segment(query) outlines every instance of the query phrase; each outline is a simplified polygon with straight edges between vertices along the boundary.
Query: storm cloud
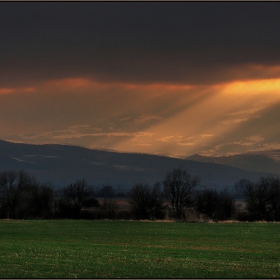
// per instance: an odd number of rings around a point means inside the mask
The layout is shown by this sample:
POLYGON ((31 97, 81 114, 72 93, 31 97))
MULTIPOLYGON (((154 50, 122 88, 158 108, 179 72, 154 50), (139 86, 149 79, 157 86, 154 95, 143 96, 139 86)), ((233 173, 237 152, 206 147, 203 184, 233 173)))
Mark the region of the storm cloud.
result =
MULTIPOLYGON (((13 84, 24 85, 48 79, 59 79, 79 76, 91 78, 98 81, 108 82, 117 81, 139 83, 213 84, 238 79, 259 78, 260 73, 251 67, 259 65, 268 67, 279 65, 280 61, 279 51, 280 37, 277 31, 280 27, 280 5, 276 2, 229 2, 109 2, 13 2, 1 3, 0 31, 1 37, 0 55, 1 59, 0 72, 1 87, 7 87, 13 84)), ((272 78, 279 75, 279 70, 262 73, 262 78, 272 78)))

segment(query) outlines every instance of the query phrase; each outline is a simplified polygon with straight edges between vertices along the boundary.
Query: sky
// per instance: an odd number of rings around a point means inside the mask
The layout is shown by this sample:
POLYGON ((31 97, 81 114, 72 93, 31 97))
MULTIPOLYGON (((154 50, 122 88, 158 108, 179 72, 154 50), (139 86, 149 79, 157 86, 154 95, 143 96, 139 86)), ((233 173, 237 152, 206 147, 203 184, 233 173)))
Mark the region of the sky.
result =
POLYGON ((217 156, 268 150, 280 148, 280 2, 0 2, 0 139, 16 142, 39 144, 70 144, 89 148, 164 155, 183 158, 195 154, 217 156))

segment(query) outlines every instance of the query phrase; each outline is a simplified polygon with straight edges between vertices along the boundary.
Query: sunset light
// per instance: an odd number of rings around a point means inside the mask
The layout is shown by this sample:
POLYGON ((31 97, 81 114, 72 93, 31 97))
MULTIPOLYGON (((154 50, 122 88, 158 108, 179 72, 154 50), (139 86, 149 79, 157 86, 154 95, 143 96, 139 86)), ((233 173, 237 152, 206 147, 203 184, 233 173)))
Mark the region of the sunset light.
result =
POLYGON ((96 149, 109 149, 118 151, 169 155, 176 157, 185 157, 194 154, 224 155, 279 148, 279 118, 277 113, 280 106, 280 64, 277 45, 279 38, 275 31, 280 23, 277 9, 270 4, 227 3, 141 3, 135 5, 131 3, 81 3, 60 5, 56 3, 49 4, 39 3, 1 3, 5 28, 1 32, 3 39, 0 84, 0 138, 9 141, 39 144, 48 143, 71 144, 96 149), (252 5, 259 12, 257 19, 252 11, 252 5), (35 15, 45 14, 41 20, 35 19, 35 15), (24 40, 23 34, 29 37, 28 41, 24 40), (236 13, 241 8, 245 13, 236 13))
POLYGON ((9 1, 0 1, 0 238, 1 242, 0 275, 4 279, 20 278, 33 279, 166 279, 234 279, 267 279, 280 277, 280 81, 280 2, 274 1, 9 1))

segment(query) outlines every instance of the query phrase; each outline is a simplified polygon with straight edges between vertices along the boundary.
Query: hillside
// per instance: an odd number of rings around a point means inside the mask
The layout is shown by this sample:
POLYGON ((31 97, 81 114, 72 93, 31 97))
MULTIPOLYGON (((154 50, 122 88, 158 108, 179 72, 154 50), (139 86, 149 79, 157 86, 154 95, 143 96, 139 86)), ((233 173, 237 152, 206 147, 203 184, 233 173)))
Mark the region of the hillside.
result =
POLYGON ((202 162, 186 159, 179 159, 161 156, 143 154, 123 153, 95 150, 75 146, 61 145, 37 145, 13 143, 4 141, 0 141, 0 171, 15 169, 23 169, 34 175, 43 182, 50 182, 56 185, 64 186, 78 179, 85 178, 89 184, 93 184, 97 185, 108 184, 115 186, 119 185, 129 188, 137 182, 152 183, 163 180, 166 172, 170 171, 175 168, 181 167, 188 170, 191 175, 198 175, 201 180, 201 184, 213 187, 219 187, 230 186, 240 179, 245 178, 252 180, 256 180, 262 175, 267 175, 267 173, 261 172, 252 172, 229 166, 210 162, 202 162))
POLYGON ((267 152, 261 152, 242 154, 231 156, 211 157, 207 157, 199 155, 198 154, 190 156, 185 159, 189 160, 193 160, 199 162, 204 162, 221 164, 238 168, 249 171, 256 172, 264 172, 271 173, 280 174, 280 160, 279 162, 280 155, 280 151, 269 151, 267 152))

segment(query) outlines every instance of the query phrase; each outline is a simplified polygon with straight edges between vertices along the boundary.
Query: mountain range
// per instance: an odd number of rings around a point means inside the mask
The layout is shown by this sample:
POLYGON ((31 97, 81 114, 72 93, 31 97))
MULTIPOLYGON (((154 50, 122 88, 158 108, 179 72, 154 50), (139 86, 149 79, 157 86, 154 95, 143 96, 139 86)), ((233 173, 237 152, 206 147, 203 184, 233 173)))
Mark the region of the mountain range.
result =
POLYGON ((193 160, 199 162, 215 163, 234 167, 253 172, 261 172, 274 173, 280 175, 280 150, 274 150, 270 151, 252 152, 244 154, 239 154, 231 156, 208 157, 196 154, 185 158, 188 160, 193 160))
POLYGON ((95 150, 76 146, 49 144, 40 145, 15 143, 0 140, 0 171, 9 170, 18 170, 22 169, 37 177, 42 182, 49 182, 56 186, 65 186, 79 179, 86 179, 89 184, 97 186, 105 185, 120 186, 123 188, 131 188, 132 185, 140 182, 152 184, 158 181, 162 182, 167 172, 171 171, 175 168, 181 168, 185 169, 193 176, 199 176, 202 185, 206 185, 210 187, 221 188, 228 186, 233 186, 235 182, 243 178, 254 181, 258 180, 261 176, 267 176, 271 175, 278 176, 280 173, 280 161, 268 155, 260 154, 250 154, 228 157, 213 158, 196 155, 183 159, 155 155, 131 153, 123 153, 111 151, 95 150))

